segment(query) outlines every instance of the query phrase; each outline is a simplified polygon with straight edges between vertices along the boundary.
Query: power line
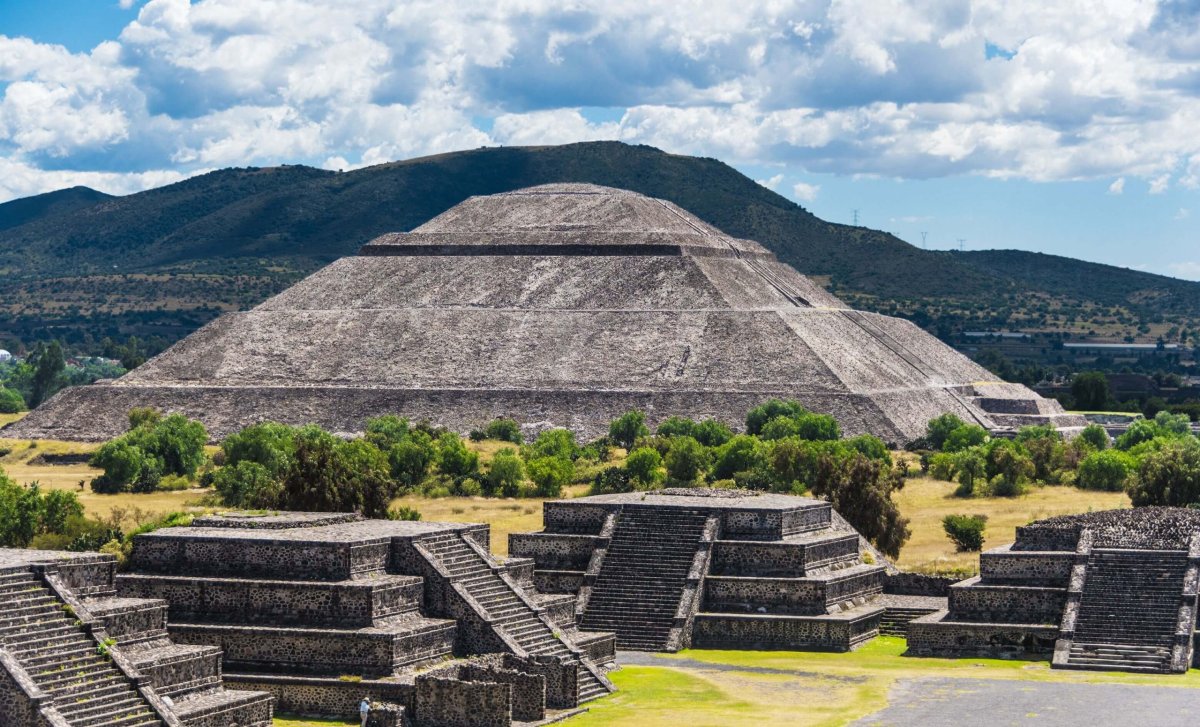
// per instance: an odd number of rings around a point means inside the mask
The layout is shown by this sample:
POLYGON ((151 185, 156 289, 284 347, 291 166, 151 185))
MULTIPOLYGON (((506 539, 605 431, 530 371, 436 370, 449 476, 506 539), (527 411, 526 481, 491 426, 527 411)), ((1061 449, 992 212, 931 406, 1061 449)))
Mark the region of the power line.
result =
POLYGON ((922 241, 922 249, 927 249, 927 239, 928 231, 921 231, 922 241))
POLYGON ((853 225, 858 227, 859 223, 859 211, 861 210, 857 209, 853 209, 853 225))
POLYGON ((959 250, 960 252, 964 250, 964 247, 966 240, 965 238, 958 238, 957 241, 959 245, 959 250))

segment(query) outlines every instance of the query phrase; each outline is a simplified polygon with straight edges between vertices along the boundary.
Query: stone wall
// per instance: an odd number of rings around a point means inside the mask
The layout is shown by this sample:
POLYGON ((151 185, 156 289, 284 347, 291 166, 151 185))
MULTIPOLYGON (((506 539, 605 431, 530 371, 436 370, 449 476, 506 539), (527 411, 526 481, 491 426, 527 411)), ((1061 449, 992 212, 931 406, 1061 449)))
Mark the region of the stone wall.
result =
POLYGON ((945 597, 951 585, 957 581, 951 578, 904 572, 887 573, 884 580, 883 592, 887 594, 901 595, 945 597))
POLYGON ((726 648, 767 650, 788 649, 847 651, 875 636, 883 609, 873 613, 852 619, 823 618, 819 619, 791 616, 716 614, 698 614, 694 620, 692 642, 696 648, 726 648))
POLYGON ((511 556, 532 558, 539 569, 562 570, 585 570, 597 545, 597 537, 589 534, 545 533, 514 533, 509 535, 509 552, 511 556))
POLYGON ((48 700, 48 696, 41 691, 11 656, 0 646, 0 723, 7 727, 40 727, 46 723, 40 712, 41 700, 48 700))
POLYGON ((415 692, 414 684, 392 681, 306 677, 279 675, 242 675, 232 674, 225 677, 225 684, 231 688, 268 692, 276 698, 276 711, 303 715, 332 716, 344 715, 348 720, 357 718, 359 704, 364 696, 370 697, 372 701, 387 702, 411 706, 415 692))
POLYGON ((981 577, 974 577, 950 588, 948 598, 948 610, 955 620, 1000 623, 1035 624, 1057 625, 1061 620, 1067 597, 1066 589, 1061 587, 1023 586, 981 584, 981 577))
POLYGON ((161 598, 169 603, 172 617, 180 622, 201 619, 207 622, 235 623, 294 624, 313 626, 325 625, 346 627, 371 625, 376 619, 414 612, 421 607, 424 590, 422 579, 418 577, 388 575, 358 582, 337 583, 178 577, 146 575, 123 575, 119 577, 122 593, 145 598, 161 598))
POLYGON ((484 682, 468 682, 436 677, 421 677, 417 679, 414 711, 416 724, 420 727, 493 727, 510 724, 512 718, 512 685, 484 682))
POLYGON ((295 540, 241 539, 202 536, 197 534, 187 537, 140 537, 135 539, 130 560, 132 569, 143 572, 171 574, 185 572, 192 575, 251 577, 273 578, 283 572, 296 579, 327 580, 348 580, 357 576, 384 571, 391 551, 389 539, 352 547, 337 542, 300 542, 295 540))
POLYGON ((986 582, 1035 585, 1065 586, 1069 580, 1074 562, 1074 550, 1063 552, 1031 551, 1019 551, 1006 548, 998 548, 980 554, 980 575, 986 582))
POLYGON ((858 562, 858 536, 853 534, 812 543, 783 542, 755 542, 720 540, 714 542, 713 547, 711 573, 717 575, 769 576, 777 575, 800 576, 813 570, 833 564, 858 562))
POLYGON ((946 611, 940 611, 909 622, 907 626, 908 653, 915 656, 988 656, 1030 654, 1045 655, 1053 653, 1059 630, 1057 625, 1040 627, 986 623, 955 622, 943 621, 946 611))

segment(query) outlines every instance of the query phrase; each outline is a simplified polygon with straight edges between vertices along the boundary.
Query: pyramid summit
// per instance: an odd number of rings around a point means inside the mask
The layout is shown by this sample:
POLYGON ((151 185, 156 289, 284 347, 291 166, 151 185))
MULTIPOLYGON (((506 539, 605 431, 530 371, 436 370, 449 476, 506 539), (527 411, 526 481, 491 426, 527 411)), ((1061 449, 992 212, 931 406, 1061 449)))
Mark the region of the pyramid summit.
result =
POLYGON ((847 433, 869 432, 899 444, 921 435, 927 420, 947 411, 995 430, 1039 422, 1071 427, 1083 422, 1023 386, 1006 383, 906 320, 851 309, 756 242, 732 238, 669 202, 618 189, 582 184, 555 184, 468 199, 408 233, 385 234, 249 311, 225 314, 119 380, 65 390, 4 432, 8 436, 85 440, 105 439, 124 431, 129 408, 151 406, 200 419, 215 438, 262 420, 318 424, 335 432, 360 432, 369 417, 392 413, 465 431, 504 415, 532 428, 564 425, 586 438, 604 433, 610 420, 632 407, 645 410, 652 422, 673 415, 711 417, 739 425, 748 409, 770 398, 796 398, 812 410, 833 414, 847 433))

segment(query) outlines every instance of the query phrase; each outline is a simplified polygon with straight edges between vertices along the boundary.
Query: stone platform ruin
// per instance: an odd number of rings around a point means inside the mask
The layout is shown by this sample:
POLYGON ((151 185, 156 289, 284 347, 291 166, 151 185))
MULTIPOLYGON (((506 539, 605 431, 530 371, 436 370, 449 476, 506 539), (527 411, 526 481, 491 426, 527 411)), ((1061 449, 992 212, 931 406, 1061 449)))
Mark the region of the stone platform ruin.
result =
POLYGON ((946 609, 908 623, 908 647, 912 655, 1047 655, 1055 668, 1180 673, 1200 664, 1196 656, 1197 587, 1200 580, 1200 511, 1174 508, 1142 508, 1057 517, 1017 528, 1016 543, 980 554, 980 575, 951 586, 946 609))
POLYGON ((587 439, 606 433, 609 421, 631 409, 643 409, 652 424, 670 415, 717 419, 738 427, 749 409, 771 398, 796 399, 812 410, 832 414, 848 434, 870 433, 900 445, 921 436, 928 420, 947 411, 994 431, 1047 422, 1060 427, 1084 426, 1083 420, 1021 385, 1006 383, 905 319, 855 311, 753 241, 734 239, 670 203, 622 190, 583 184, 556 184, 466 200, 409 233, 384 235, 251 310, 224 315, 116 381, 67 389, 3 431, 5 436, 90 441, 109 439, 125 431, 130 408, 149 406, 199 419, 215 439, 268 418, 288 424, 314 423, 337 433, 360 433, 371 416, 395 414, 465 432, 505 415, 532 431, 560 425, 587 439))
POLYGON ((162 600, 118 596, 115 584, 116 558, 107 555, 31 550, 0 549, 0 724, 9 727, 272 727, 273 699, 267 692, 249 689, 227 690, 222 686, 221 649, 215 645, 191 645, 172 640, 166 629, 167 604, 162 600))
POLYGON ((631 650, 670 651, 691 647, 701 648, 851 650, 877 635, 885 609, 881 604, 886 566, 863 562, 863 540, 823 501, 791 496, 720 489, 669 489, 545 502, 543 532, 509 535, 510 563, 521 558, 533 569, 533 581, 538 594, 557 594, 569 604, 581 629, 615 632, 618 647, 631 650))
POLYGON ((177 643, 224 652, 225 685, 273 695, 280 711, 331 716, 354 715, 363 696, 394 706, 412 726, 537 724, 609 693, 613 688, 604 673, 615 660, 614 635, 580 630, 560 598, 529 595, 531 571, 520 564, 498 565, 488 553, 489 531, 487 525, 368 520, 353 515, 288 513, 258 516, 213 516, 196 519, 191 526, 165 529, 136 537, 128 571, 116 579, 121 596, 161 601, 170 607, 169 633, 177 643))

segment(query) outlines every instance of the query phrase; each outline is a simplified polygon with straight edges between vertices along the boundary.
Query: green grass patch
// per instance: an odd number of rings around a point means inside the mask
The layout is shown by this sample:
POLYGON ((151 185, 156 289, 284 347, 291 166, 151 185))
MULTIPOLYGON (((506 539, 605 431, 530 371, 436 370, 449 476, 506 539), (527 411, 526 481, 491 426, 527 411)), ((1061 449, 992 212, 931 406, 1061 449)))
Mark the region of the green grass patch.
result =
POLYGON ((1052 670, 1048 660, 967 658, 951 659, 905 657, 906 641, 896 637, 881 637, 850 653, 691 650, 661 656, 664 666, 631 666, 610 675, 620 692, 590 704, 588 713, 568 720, 565 724, 581 727, 634 724, 655 726, 684 725, 691 727, 756 727, 768 723, 816 727, 842 726, 886 707, 889 692, 899 679, 925 677, 947 677, 1076 683, 1105 683, 1200 688, 1200 671, 1180 675, 1150 675, 1052 670))

